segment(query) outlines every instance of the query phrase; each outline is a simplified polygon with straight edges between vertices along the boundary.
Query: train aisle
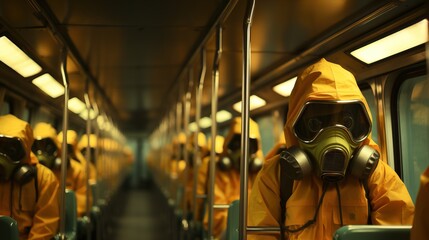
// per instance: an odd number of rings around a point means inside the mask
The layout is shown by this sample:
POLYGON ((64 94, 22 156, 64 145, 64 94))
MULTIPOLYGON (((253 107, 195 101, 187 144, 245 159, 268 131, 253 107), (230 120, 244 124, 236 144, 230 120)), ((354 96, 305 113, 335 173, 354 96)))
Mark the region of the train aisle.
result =
POLYGON ((172 212, 168 206, 167 202, 159 189, 152 183, 139 188, 135 187, 131 187, 126 183, 118 193, 111 209, 109 229, 107 239, 117 240, 121 240, 125 239, 130 240, 139 240, 143 239, 148 240, 156 240, 175 239, 173 229, 171 226, 171 219, 172 212))

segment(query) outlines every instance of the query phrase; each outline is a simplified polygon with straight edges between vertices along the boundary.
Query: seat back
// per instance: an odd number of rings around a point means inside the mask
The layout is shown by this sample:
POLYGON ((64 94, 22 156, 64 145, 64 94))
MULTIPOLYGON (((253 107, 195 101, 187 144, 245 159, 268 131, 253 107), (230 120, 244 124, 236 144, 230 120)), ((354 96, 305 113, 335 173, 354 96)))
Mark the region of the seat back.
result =
POLYGON ((411 226, 392 226, 370 225, 348 225, 340 228, 334 233, 333 240, 357 240, 366 239, 389 240, 405 240, 410 239, 410 232, 411 226))
POLYGON ((229 208, 228 209, 227 220, 226 239, 229 240, 238 240, 239 238, 239 234, 238 230, 239 228, 239 200, 236 200, 231 203, 229 208))
POLYGON ((68 240, 69 239, 76 239, 77 235, 77 206, 76 197, 74 191, 67 189, 66 188, 65 196, 65 200, 66 208, 65 206, 66 214, 66 219, 65 234, 68 240))
POLYGON ((0 232, 2 237, 1 238, 12 240, 18 240, 19 238, 18 226, 16 220, 8 216, 0 216, 0 232))

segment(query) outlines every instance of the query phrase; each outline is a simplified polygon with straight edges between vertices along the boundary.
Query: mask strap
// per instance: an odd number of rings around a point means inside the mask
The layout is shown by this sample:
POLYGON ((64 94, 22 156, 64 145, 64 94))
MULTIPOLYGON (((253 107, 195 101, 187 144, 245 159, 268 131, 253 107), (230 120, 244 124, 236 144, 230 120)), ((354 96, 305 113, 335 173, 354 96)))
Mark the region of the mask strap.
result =
POLYGON ((314 216, 312 220, 310 220, 302 226, 296 229, 291 230, 288 228, 285 229, 287 232, 294 233, 298 232, 302 230, 315 223, 316 222, 318 213, 322 203, 329 184, 329 182, 323 182, 323 186, 322 195, 318 203, 314 216))
POLYGON ((342 208, 341 205, 342 205, 341 202, 340 191, 339 187, 338 182, 335 182, 335 184, 338 200, 339 205, 337 206, 339 207, 340 219, 341 226, 343 226, 342 208))

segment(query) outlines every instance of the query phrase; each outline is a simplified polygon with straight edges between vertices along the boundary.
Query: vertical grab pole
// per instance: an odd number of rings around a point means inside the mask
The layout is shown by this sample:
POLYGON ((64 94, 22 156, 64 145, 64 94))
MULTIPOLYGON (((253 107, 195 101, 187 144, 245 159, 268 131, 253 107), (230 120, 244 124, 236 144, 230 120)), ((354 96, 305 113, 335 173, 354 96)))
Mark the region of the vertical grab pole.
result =
POLYGON ((68 107, 69 93, 67 73, 66 69, 67 65, 67 50, 64 46, 61 53, 62 54, 61 65, 61 71, 63 83, 65 89, 64 96, 63 124, 62 128, 63 134, 62 151, 61 160, 62 158, 61 165, 60 193, 59 195, 60 199, 60 220, 59 233, 60 239, 65 239, 65 220, 66 216, 65 211, 65 193, 67 170, 67 155, 68 157, 67 148, 67 139, 68 117, 68 107))
POLYGON ((208 203, 209 210, 208 215, 209 224, 208 225, 208 234, 209 238, 213 239, 213 231, 214 193, 215 168, 216 152, 215 153, 216 146, 217 124, 217 119, 216 115, 217 111, 218 96, 219 74, 219 64, 222 51, 222 28, 219 24, 217 31, 216 51, 214 61, 213 67, 212 84, 212 100, 211 115, 212 125, 211 129, 212 145, 210 156, 209 180, 208 203))
MULTIPOLYGON (((91 123, 91 118, 90 114, 91 106, 88 91, 89 93, 89 85, 87 80, 86 88, 86 92, 84 95, 84 97, 86 105, 87 116, 86 123, 86 130, 87 144, 86 148, 85 157, 87 161, 85 172, 85 178, 87 190, 86 193, 86 214, 87 220, 90 220, 90 191, 92 194, 92 190, 89 182, 90 168, 91 158, 90 149, 90 145, 91 123)), ((90 238, 90 229, 88 226, 87 231, 87 239, 89 240, 90 238)))
POLYGON ((204 82, 206 70, 206 54, 205 49, 201 49, 201 69, 199 81, 196 90, 196 111, 195 120, 197 128, 196 129, 194 141, 194 159, 193 190, 193 209, 192 222, 195 222, 196 213, 197 209, 197 188, 198 174, 201 162, 201 158, 199 146, 199 138, 198 136, 200 131, 200 127, 199 123, 201 116, 201 99, 204 82))
POLYGON ((251 57, 251 46, 250 42, 251 36, 251 26, 255 4, 255 0, 249 0, 247 7, 243 26, 244 30, 243 48, 243 57, 244 61, 243 70, 242 93, 242 112, 241 116, 242 120, 241 149, 241 156, 242 156, 240 165, 240 197, 239 214, 240 218, 239 225, 239 239, 247 240, 247 220, 248 178, 248 167, 249 145, 248 138, 249 140, 249 101, 250 85, 251 77, 250 79, 251 57))
POLYGON ((182 206, 183 208, 182 227, 185 232, 188 230, 189 225, 187 221, 188 208, 187 203, 187 185, 189 177, 189 169, 190 165, 189 156, 187 149, 189 142, 189 121, 190 117, 191 97, 191 90, 193 86, 193 70, 190 66, 189 71, 188 88, 185 94, 184 111, 184 129, 185 137, 184 158, 186 165, 183 174, 183 196, 182 200, 183 200, 182 206))

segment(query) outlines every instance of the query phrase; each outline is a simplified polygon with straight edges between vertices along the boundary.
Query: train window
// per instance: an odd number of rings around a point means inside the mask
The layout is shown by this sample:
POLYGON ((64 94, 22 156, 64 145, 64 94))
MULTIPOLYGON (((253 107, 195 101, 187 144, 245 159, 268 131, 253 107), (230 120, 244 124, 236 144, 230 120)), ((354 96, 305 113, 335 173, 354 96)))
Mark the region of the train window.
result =
POLYGON ((22 119, 27 122, 30 122, 30 109, 27 107, 25 107, 23 111, 22 117, 23 117, 22 119))
POLYGON ((0 115, 5 115, 10 113, 11 112, 10 105, 9 101, 6 101, 6 100, 1 104, 0 111, 0 115))
POLYGON ((428 165, 429 147, 428 149, 429 135, 429 98, 427 94, 429 91, 429 81, 426 75, 410 78, 403 82, 399 89, 397 106, 399 135, 401 148, 400 152, 402 161, 402 174, 403 180, 407 187, 413 200, 415 201, 420 182, 420 175, 428 165))
POLYGON ((369 86, 361 90, 363 95, 365 98, 367 102, 371 112, 372 123, 372 127, 371 136, 374 141, 378 144, 379 144, 378 133, 377 114, 376 100, 374 95, 372 92, 371 88, 369 86))

